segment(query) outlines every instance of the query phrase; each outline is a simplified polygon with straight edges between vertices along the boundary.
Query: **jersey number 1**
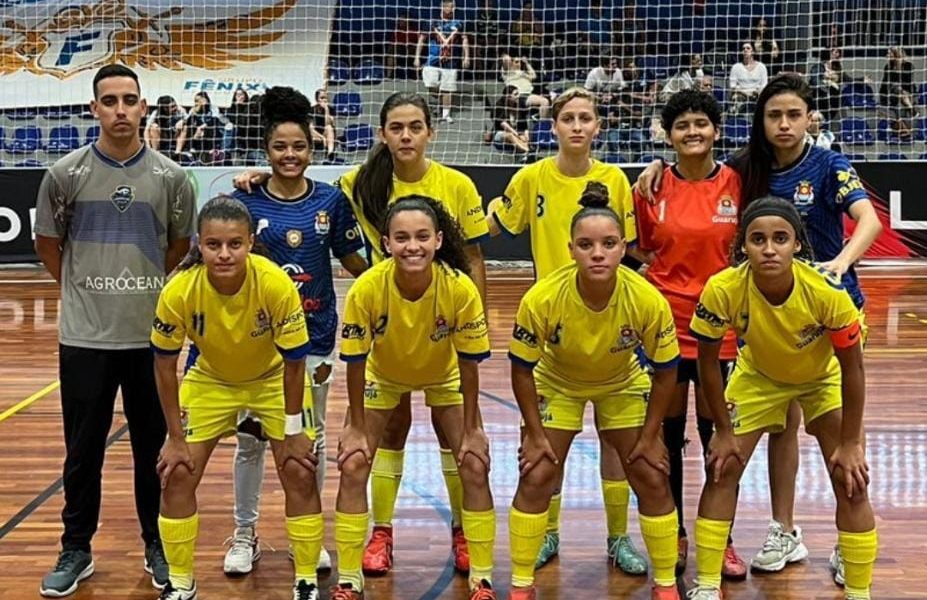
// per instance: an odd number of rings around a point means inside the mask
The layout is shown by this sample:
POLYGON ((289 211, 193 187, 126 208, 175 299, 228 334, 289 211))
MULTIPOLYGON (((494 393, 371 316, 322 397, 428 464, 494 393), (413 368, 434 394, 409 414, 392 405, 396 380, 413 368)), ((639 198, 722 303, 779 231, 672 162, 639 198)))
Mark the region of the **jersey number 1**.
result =
POLYGON ((193 313, 192 318, 193 329, 200 337, 204 336, 205 324, 205 313, 193 313))

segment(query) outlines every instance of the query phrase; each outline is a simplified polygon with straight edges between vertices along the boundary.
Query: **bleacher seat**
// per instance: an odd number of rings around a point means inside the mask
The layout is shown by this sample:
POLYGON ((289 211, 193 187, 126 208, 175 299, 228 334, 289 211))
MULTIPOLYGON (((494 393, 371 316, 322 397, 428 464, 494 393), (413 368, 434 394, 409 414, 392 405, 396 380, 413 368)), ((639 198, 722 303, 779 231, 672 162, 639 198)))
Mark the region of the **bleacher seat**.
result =
POLYGON ((95 142, 100 136, 100 125, 93 125, 87 129, 85 137, 85 144, 89 144, 95 142))
POLYGON ((618 130, 618 147, 625 149, 639 150, 640 148, 648 137, 649 132, 643 129, 627 128, 622 128, 618 130))
POLYGON ((907 160, 907 156, 903 153, 889 152, 883 152, 878 155, 878 160, 891 161, 898 161, 907 160))
POLYGON ((870 146, 875 143, 875 138, 865 119, 857 117, 846 117, 842 119, 840 129, 840 141, 847 144, 870 146))
POLYGON ((927 82, 920 84, 918 88, 917 97, 917 104, 923 106, 927 106, 927 82))
POLYGON ((923 141, 927 140, 927 116, 922 115, 915 118, 913 124, 913 129, 912 133, 915 140, 923 141))
POLYGON ((631 162, 627 157, 619 153, 610 152, 605 155, 603 159, 605 163, 614 164, 626 164, 631 162))
POLYGON ((6 146, 6 138, 5 131, 3 127, 0 127, 0 151, 2 151, 6 146))
POLYGON ((529 145, 533 148, 539 150, 553 150, 558 148, 558 143, 556 138, 553 133, 551 120, 546 119, 537 122, 535 126, 529 133, 529 145))
POLYGON ((351 76, 351 72, 346 62, 338 59, 333 59, 329 62, 328 69, 328 81, 329 85, 339 86, 343 85, 349 81, 351 76))
POLYGON ((919 159, 923 161, 927 161, 927 153, 922 153, 919 157, 919 159))
POLYGON ((60 106, 50 106, 40 110, 41 115, 50 120, 65 120, 70 118, 75 115, 79 114, 80 110, 80 106, 68 105, 64 105, 60 106))
POLYGON ((30 158, 17 163, 16 163, 15 167, 24 168, 42 168, 46 166, 42 162, 34 158, 30 158))
POLYGON ((862 162, 866 160, 865 155, 860 153, 845 153, 844 156, 851 162, 862 162))
POLYGON ((876 108, 877 104, 875 95, 871 86, 864 82, 852 82, 844 85, 841 91, 842 106, 848 108, 869 109, 876 108))
POLYGON ((41 130, 36 126, 23 126, 14 130, 12 140, 7 146, 7 150, 12 153, 21 154, 26 154, 35 152, 42 148, 42 137, 41 130))
POLYGON ((913 142, 914 132, 906 138, 900 137, 897 130, 892 128, 890 119, 880 119, 877 125, 876 136, 879 141, 896 144, 908 144, 913 142))
POLYGON ((745 118, 739 117, 727 117, 722 128, 722 133, 725 139, 730 146, 742 146, 749 142, 751 125, 749 121, 745 118))
POLYGON ((648 164, 654 161, 659 160, 665 160, 664 156, 657 154, 646 153, 641 155, 636 162, 642 164, 648 164))
POLYGON ((360 115, 362 111, 362 101, 359 92, 340 92, 334 95, 333 104, 336 116, 346 116, 351 117, 360 115))
POLYGON ((721 87, 714 87, 712 92, 716 100, 719 104, 723 110, 726 100, 726 90, 721 87))
POLYGON ((348 152, 365 151, 369 149, 373 146, 375 134, 374 130, 369 124, 352 124, 345 127, 342 137, 344 150, 348 152))
POLYGON ((72 125, 54 127, 50 133, 46 149, 49 153, 65 153, 73 151, 80 147, 80 135, 77 128, 72 125))
POLYGON ((383 66, 371 59, 364 59, 360 64, 353 72, 353 79, 357 85, 376 85, 381 83, 384 78, 384 73, 383 66))
POLYGON ((7 117, 12 120, 34 121, 37 117, 37 113, 36 109, 29 107, 23 107, 10 110, 5 113, 7 117))

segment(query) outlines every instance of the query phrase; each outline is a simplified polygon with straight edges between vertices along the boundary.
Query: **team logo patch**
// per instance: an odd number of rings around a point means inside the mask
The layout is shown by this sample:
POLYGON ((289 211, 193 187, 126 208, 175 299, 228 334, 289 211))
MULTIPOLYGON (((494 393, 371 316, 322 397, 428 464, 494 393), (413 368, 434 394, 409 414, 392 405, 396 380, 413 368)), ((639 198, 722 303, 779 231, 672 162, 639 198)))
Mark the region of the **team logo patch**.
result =
MULTIPOLYGON (((286 233, 286 239, 287 243, 291 248, 295 248, 299 247, 302 243, 303 239, 303 235, 302 231, 293 229, 295 230, 288 230, 286 233)), ((318 230, 318 225, 316 227, 318 230)))
POLYGON ((251 337, 258 337, 271 329, 271 322, 268 314, 263 308, 259 308, 255 315, 255 329, 250 333, 251 337))
POLYGON ((797 206, 808 206, 813 204, 815 196, 813 187, 810 181, 804 180, 799 182, 793 197, 794 203, 797 206))
POLYGON ((110 196, 111 201, 120 213, 124 213, 135 199, 135 191, 134 187, 126 185, 118 185, 110 196))
POLYGON ((640 342, 640 335, 638 332, 628 325, 623 325, 620 330, 619 337, 617 342, 618 350, 623 350, 637 346, 640 342))
POLYGON ((800 330, 799 335, 800 339, 796 346, 796 347, 800 349, 805 347, 812 343, 823 335, 825 328, 819 324, 807 324, 800 330))
POLYGON ((316 215, 314 228, 316 233, 319 235, 327 235, 330 229, 330 219, 327 211, 321 210, 316 215))
POLYGON ((716 215, 712 217, 712 222, 715 223, 737 224, 737 207, 733 198, 729 195, 724 195, 719 198, 716 210, 716 215))
POLYGON ((431 341, 437 342, 447 337, 450 333, 450 328, 446 320, 442 315, 438 315, 435 322, 435 332, 430 337, 431 341))

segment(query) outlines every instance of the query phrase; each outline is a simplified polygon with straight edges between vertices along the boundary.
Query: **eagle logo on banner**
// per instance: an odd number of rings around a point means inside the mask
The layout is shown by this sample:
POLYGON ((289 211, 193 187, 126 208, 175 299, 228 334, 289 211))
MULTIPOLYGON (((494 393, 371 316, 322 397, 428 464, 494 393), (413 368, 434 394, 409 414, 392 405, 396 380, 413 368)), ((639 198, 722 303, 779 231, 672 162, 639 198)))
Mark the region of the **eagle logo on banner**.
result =
POLYGON ((23 71, 66 79, 80 72, 115 63, 152 70, 159 68, 177 70, 189 67, 211 70, 228 69, 239 63, 263 60, 269 56, 250 52, 269 45, 285 35, 284 31, 260 31, 279 20, 295 6, 298 0, 280 0, 272 5, 243 14, 216 20, 193 22, 178 18, 185 10, 177 5, 156 13, 127 5, 128 0, 100 0, 66 6, 47 19, 28 25, 10 18, 6 20, 0 33, 0 76, 23 71))

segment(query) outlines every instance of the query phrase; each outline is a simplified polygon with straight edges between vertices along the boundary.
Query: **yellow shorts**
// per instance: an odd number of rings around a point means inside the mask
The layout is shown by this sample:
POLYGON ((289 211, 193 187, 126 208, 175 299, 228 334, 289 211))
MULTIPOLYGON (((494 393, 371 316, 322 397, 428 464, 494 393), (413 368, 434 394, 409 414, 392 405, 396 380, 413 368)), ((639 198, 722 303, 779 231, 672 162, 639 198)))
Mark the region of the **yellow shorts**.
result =
MULTIPOLYGON (((202 442, 234 434, 240 419, 239 412, 247 411, 259 420, 265 437, 274 440, 282 440, 285 436, 285 408, 282 375, 272 380, 236 385, 205 379, 201 376, 193 380, 185 377, 180 387, 180 402, 184 417, 185 438, 187 442, 202 442)), ((310 402, 304 404, 303 411, 306 435, 311 439, 316 439, 312 407, 310 402)), ((304 394, 311 397, 308 379, 304 394)))
POLYGON ((583 430, 585 406, 588 401, 593 404, 597 430, 601 431, 643 427, 651 388, 651 378, 643 371, 632 379, 627 387, 613 394, 596 396, 584 396, 580 394, 566 394, 540 382, 536 384, 540 401, 540 414, 544 428, 579 432, 583 430))
POLYGON ((785 428, 789 404, 794 400, 798 401, 803 412, 805 427, 817 418, 842 406, 841 375, 839 364, 834 360, 826 375, 816 380, 800 384, 789 384, 773 380, 758 372, 742 360, 738 360, 735 364, 730 380, 725 391, 727 407, 735 433, 739 435, 759 430, 778 432, 785 428))
POLYGON ((421 387, 408 386, 379 381, 372 379, 369 374, 365 384, 364 397, 364 405, 366 409, 383 410, 391 410, 400 404, 400 396, 405 393, 420 390, 424 392, 426 406, 430 407, 463 405, 463 399, 459 379, 435 386, 421 387))

